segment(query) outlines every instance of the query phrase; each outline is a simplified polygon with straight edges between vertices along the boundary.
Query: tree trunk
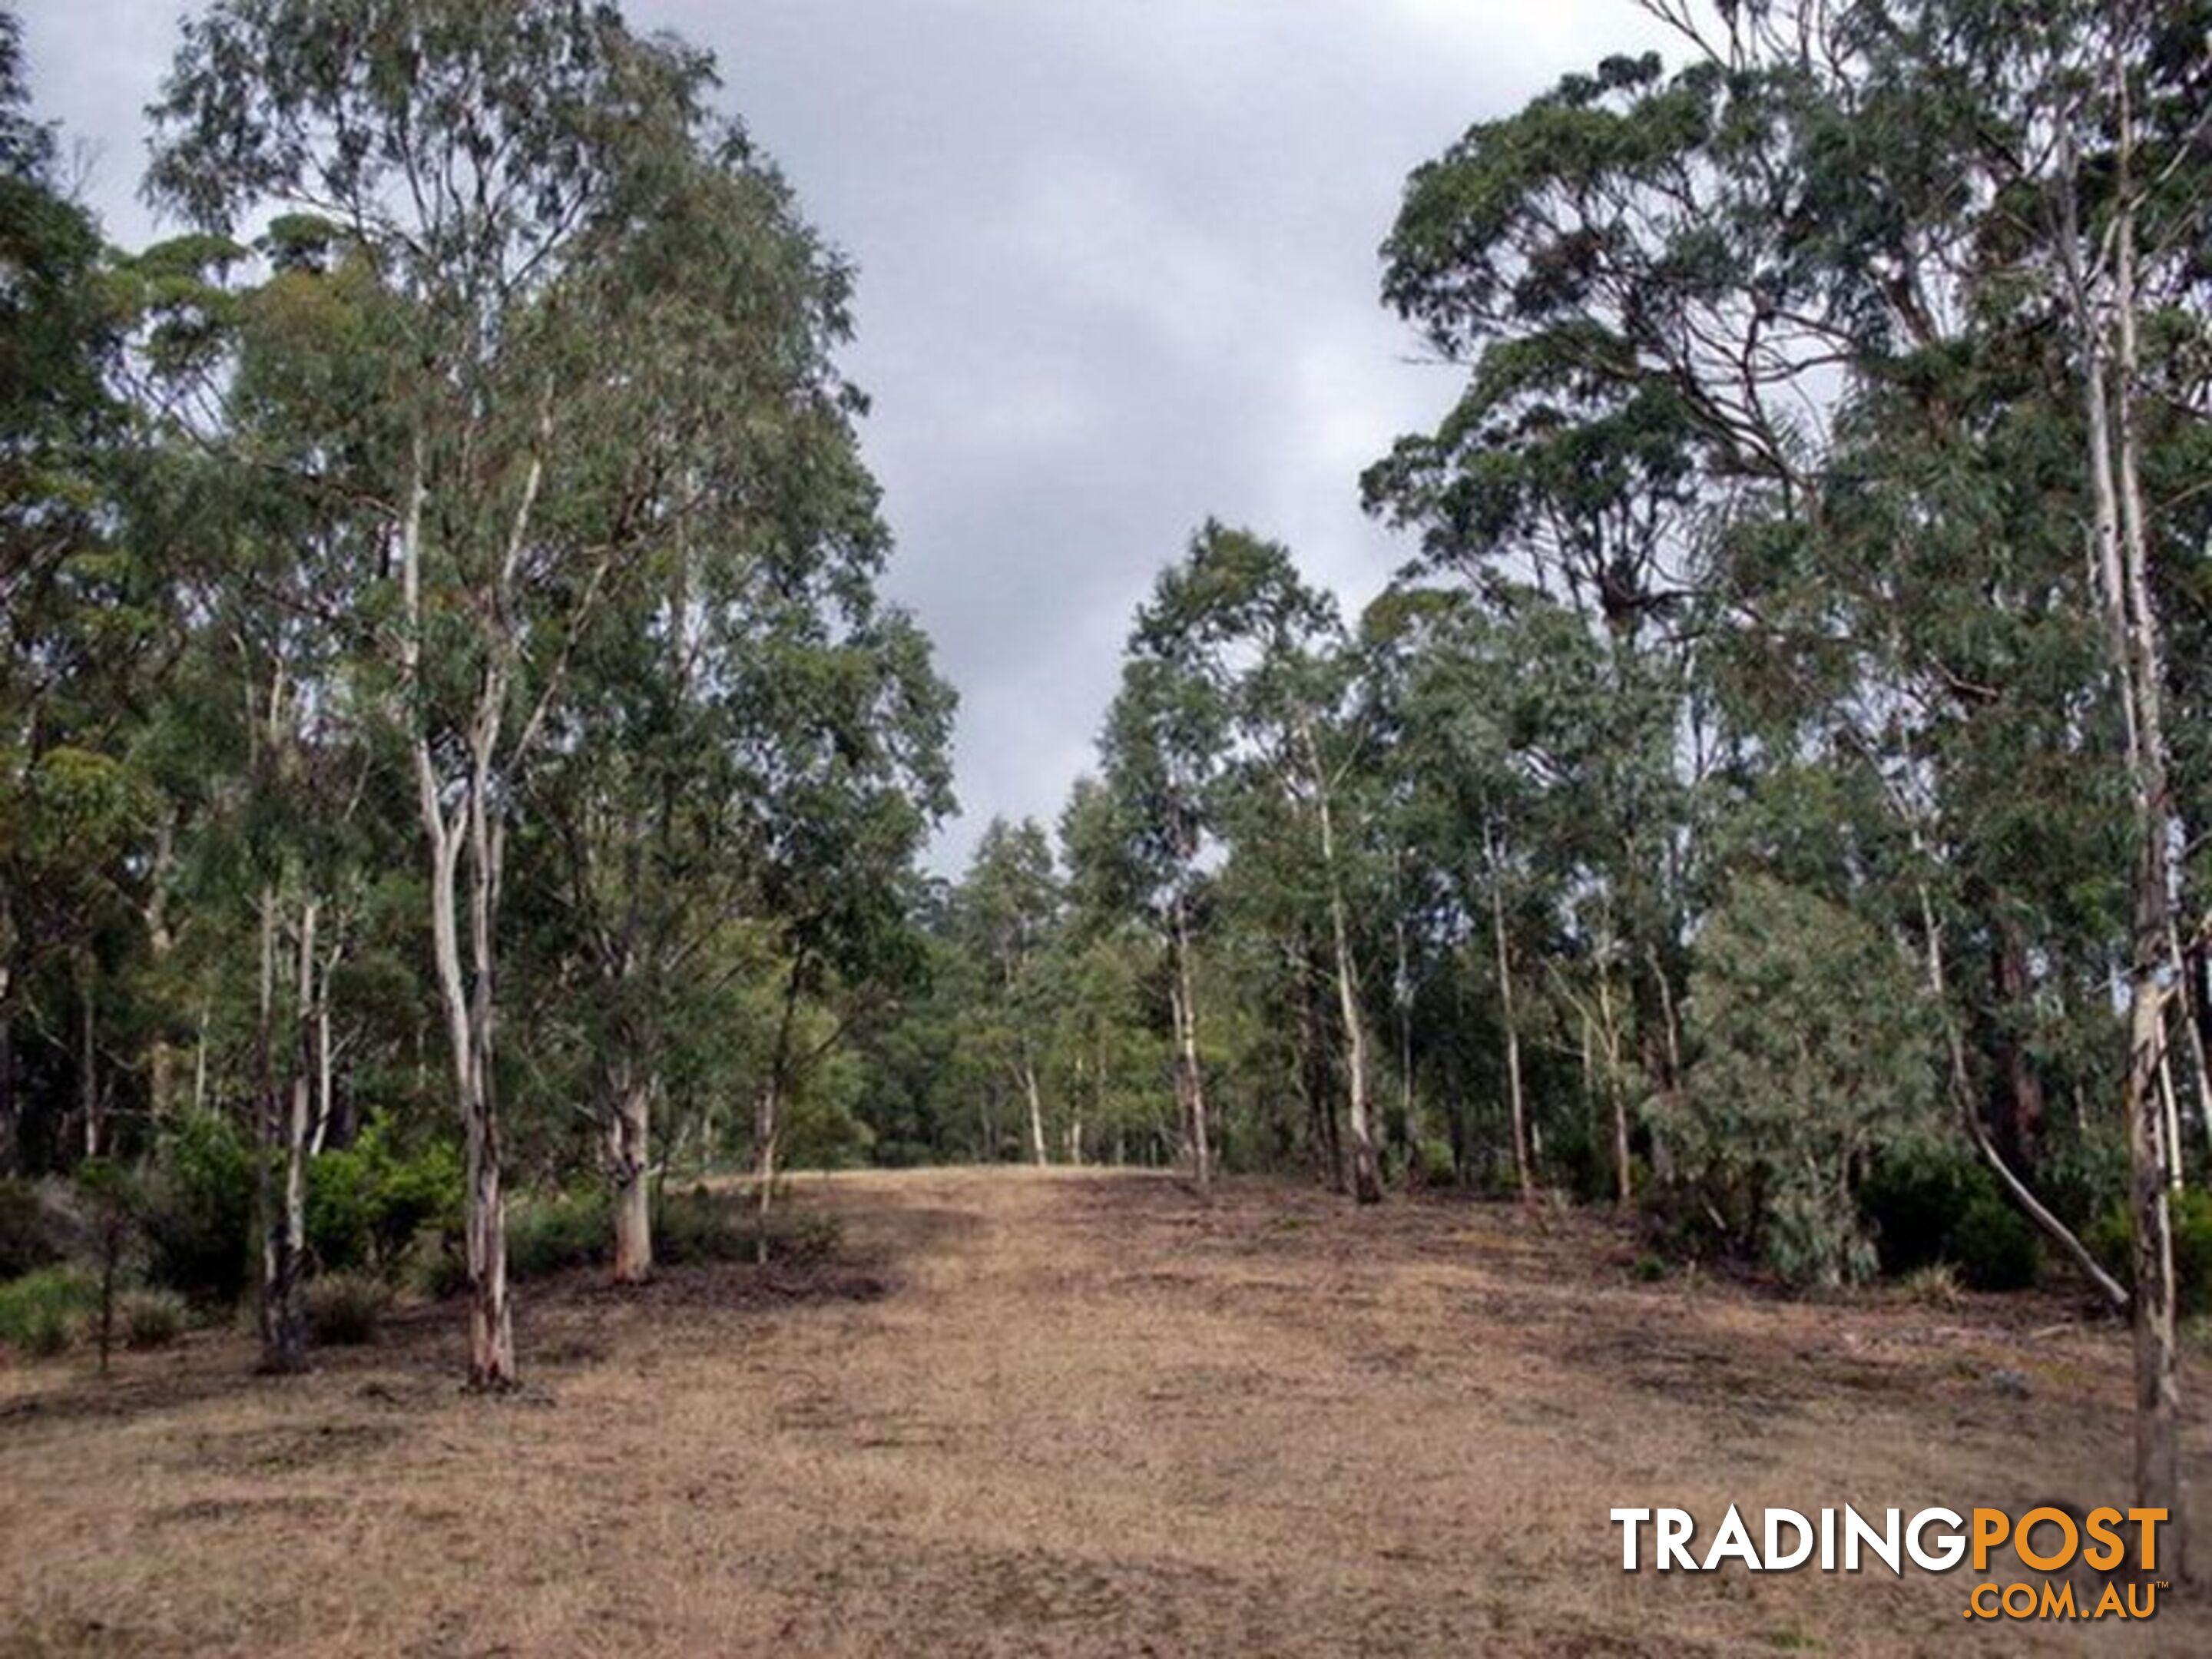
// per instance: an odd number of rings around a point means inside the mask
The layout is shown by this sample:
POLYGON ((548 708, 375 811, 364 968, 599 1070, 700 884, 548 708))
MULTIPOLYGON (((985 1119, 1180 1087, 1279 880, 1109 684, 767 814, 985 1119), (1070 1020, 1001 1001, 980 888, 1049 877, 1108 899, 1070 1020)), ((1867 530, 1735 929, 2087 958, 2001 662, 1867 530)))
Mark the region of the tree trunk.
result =
POLYGON ((1498 983, 1501 1023, 1505 1040, 1512 1146, 1518 1192, 1523 1200, 1533 1199, 1535 1188, 1523 1090, 1519 1040, 1512 988, 1512 978, 1503 896, 1503 872, 1494 836, 1486 833, 1490 860, 1489 883, 1494 949, 1498 983))
POLYGON ((1178 1096, 1184 1112, 1185 1148, 1197 1187, 1202 1193, 1210 1189, 1212 1173, 1210 1138, 1196 1031, 1197 1022, 1191 945, 1182 895, 1178 890, 1174 900, 1172 918, 1175 985, 1171 1000, 1176 1033, 1178 1096))
POLYGON ((1393 988, 1393 1001, 1398 1038, 1398 1070, 1401 1095, 1401 1126, 1404 1146, 1404 1186, 1410 1194, 1425 1186, 1428 1177, 1425 1139, 1419 1115, 1413 1065, 1413 1004, 1403 900, 1400 898, 1395 922, 1396 961, 1393 988))
POLYGON ((89 1159, 100 1154, 104 1140, 95 1038, 97 1000, 95 988, 96 967, 88 951, 79 951, 77 976, 79 997, 78 1085, 84 1156, 89 1159))
POLYGON ((1995 1138, 2010 1162, 2033 1170, 2046 1113, 2042 1083, 2009 1021, 2030 1006, 2030 988, 2027 945, 2017 922, 2001 914, 1993 915, 1992 984, 1996 1003, 1996 1028, 1994 1046, 2004 1108, 1995 1138))
POLYGON ((2200 1129, 2206 1139, 2208 1155, 2212 1155, 2212 952, 2202 937, 2185 952, 2182 981, 2186 989, 2184 1014, 2191 1036, 2191 1054, 2198 1079, 2200 1129))
MULTIPOLYGON (((490 688, 480 695, 477 721, 471 733, 470 776, 457 818, 447 814, 430 737, 416 719, 412 746, 420 816, 429 854, 428 900, 434 956, 464 1137, 465 1180, 465 1255, 470 1300, 468 1384, 474 1390, 502 1391, 518 1382, 507 1288, 501 1164, 503 1152, 492 1067, 493 919, 497 846, 490 826, 491 747, 496 734, 490 688), (473 975, 464 971, 460 940, 464 852, 468 854, 466 890, 473 975)), ((419 475, 400 540, 408 626, 407 666, 410 681, 419 677, 421 487, 419 475)))
MULTIPOLYGON (((155 856, 149 875, 149 894, 143 911, 149 958, 156 976, 174 951, 175 934, 169 923, 167 905, 168 883, 174 864, 174 816, 165 813, 158 830, 155 856)), ((176 1053, 165 1021, 157 1026, 147 1047, 149 1115, 156 1126, 165 1123, 173 1113, 176 1091, 176 1053)))
POLYGON ((1333 951, 1333 975, 1346 1041, 1347 1125, 1351 1144, 1351 1179, 1354 1200, 1362 1205, 1377 1202, 1382 1194, 1373 1125, 1370 1044, 1359 995, 1356 963, 1350 940, 1346 911, 1335 863, 1333 822, 1326 787, 1317 793, 1323 866, 1328 874, 1333 951))
MULTIPOLYGON (((2173 963, 2174 898, 2169 855, 2172 801, 2163 713, 2163 657, 2150 567, 2149 532, 2140 479, 2135 201, 2130 172, 2134 139, 2125 64, 2119 65, 2118 202, 2113 277, 2118 354, 2112 392, 2118 415, 2117 480, 2128 646, 2125 678, 2139 737, 2134 767, 2138 854, 2130 1000, 2130 1056, 2127 1088, 2131 1188, 2136 1226, 2133 1326, 2136 1365, 2135 1495, 2137 1506, 2164 1509, 2169 1516, 2169 1561, 2175 1580, 2186 1577, 2186 1518, 2181 1486, 2176 1302, 2166 1162, 2179 1159, 2179 1144, 2160 1134, 2158 1079, 2166 1063, 2166 975, 2173 963)), ((2111 441, 2102 416, 2105 392, 2098 342, 2090 343, 2093 442, 2111 441)), ((2114 480, 2100 477, 2100 495, 2114 480)))
MULTIPOLYGON (((264 885, 260 896, 259 980, 256 1034, 259 1102, 256 1194, 262 1243, 258 1297, 259 1368, 266 1373, 288 1374, 303 1370, 307 1364, 304 1314, 302 1308, 305 1193, 304 1139, 306 1057, 295 1052, 289 1078, 281 1084, 278 1077, 277 988, 278 900, 274 888, 264 885)), ((300 929, 301 948, 295 964, 292 1050, 305 1026, 304 1006, 312 977, 315 907, 303 905, 300 929)))
POLYGON ((1040 1090, 1034 1064, 1029 1053, 1025 1036, 1023 1040, 1020 1072, 1028 1109, 1030 1142, 1034 1163, 1040 1168, 1048 1165, 1048 1158, 1040 1090))
POLYGON ((757 1262, 764 1265, 769 1258, 769 1220, 781 1132, 781 1105, 789 1068, 790 1047, 800 990, 801 959, 795 955, 787 977, 784 1000, 768 1077, 757 1099, 756 1124, 757 1262))
POLYGON ((1611 1001, 1609 970, 1601 965, 1598 979, 1600 1030, 1603 1051, 1605 1086, 1613 1153, 1617 1205, 1626 1209, 1633 1203, 1633 1182, 1626 1095, 1622 1085, 1622 1035, 1611 1001))
POLYGON ((639 1285, 651 1278, 653 1263, 650 1206, 649 1149, 651 1084, 640 1067, 626 1057, 617 1062, 606 1121, 608 1164, 612 1188, 614 1240, 611 1279, 616 1284, 639 1285))

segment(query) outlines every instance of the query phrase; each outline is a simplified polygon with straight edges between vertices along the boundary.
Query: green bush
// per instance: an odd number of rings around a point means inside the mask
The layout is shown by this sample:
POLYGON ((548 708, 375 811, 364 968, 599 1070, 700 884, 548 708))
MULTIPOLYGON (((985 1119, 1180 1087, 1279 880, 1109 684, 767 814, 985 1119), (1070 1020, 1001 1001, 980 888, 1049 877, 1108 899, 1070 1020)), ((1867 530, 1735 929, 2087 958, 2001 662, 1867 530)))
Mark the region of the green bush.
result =
POLYGON ((70 1251, 71 1221, 55 1195, 34 1182, 15 1178, 0 1178, 0 1281, 9 1280, 65 1260, 70 1251))
POLYGON ((1859 1209, 1874 1237, 1883 1273, 1900 1279, 1939 1264, 1952 1264, 1965 1285, 1984 1291, 2023 1289, 2034 1284, 2041 1264, 2041 1241, 2033 1226, 2003 1197, 1989 1170, 1961 1147, 1938 1145, 1897 1149, 1884 1158, 1859 1188, 1859 1209))
MULTIPOLYGON (((2178 1310, 2185 1318, 2212 1310, 2212 1193, 2191 1188, 2169 1196, 2178 1310)), ((2083 1243, 2106 1268, 2124 1285, 2132 1287, 2134 1225, 2131 1210, 2126 1200, 2114 1200, 2084 1235, 2083 1243)))
POLYGON ((240 1298, 251 1280, 252 1217, 256 1181, 255 1152, 243 1128, 228 1117, 206 1113, 184 1120, 163 1140, 156 1172, 146 1185, 141 1220, 149 1255, 149 1273, 153 1281, 202 1304, 230 1305, 240 1298))
POLYGON ((390 1291, 381 1280, 363 1273, 343 1273, 317 1278, 306 1285, 304 1295, 305 1322, 309 1340, 317 1346, 362 1346, 375 1342, 389 1301, 390 1291))
POLYGON ((1917 1269, 1956 1258, 1952 1245, 1953 1230, 1973 1199, 1994 1191, 1989 1173, 1958 1149, 1938 1145, 1899 1148, 1883 1157, 1859 1187, 1858 1205, 1875 1242, 1883 1273, 1901 1278, 1917 1269))
POLYGON ((1911 968, 1881 925, 1817 893, 1755 874, 1738 878, 1699 933, 1682 1022, 1693 1059, 1680 1090, 1653 1093, 1643 1114, 1671 1149, 1680 1181, 1707 1206, 1733 1249, 1756 1252, 1793 1284, 1833 1284, 1864 1278, 1878 1263, 1851 1188, 1866 1151, 1925 1137, 1936 1120, 1936 1022, 1911 968))
POLYGON ((524 1198, 510 1206, 506 1221, 510 1273, 519 1279, 539 1276, 573 1267, 605 1263, 611 1255, 612 1223, 610 1200, 604 1189, 575 1194, 562 1194, 524 1198))
POLYGON ((1856 1283, 1872 1277, 1877 1266, 1874 1248, 1860 1231, 1850 1200, 1823 1187, 1788 1187, 1768 1198, 1760 1242, 1763 1258, 1790 1284, 1801 1287, 1856 1283))
POLYGON ((1950 1234, 1948 1258, 1954 1261, 1967 1285, 1980 1291, 2003 1291, 2030 1288, 2035 1283, 2041 1263, 2041 1241, 2033 1224, 1996 1192, 1985 1176, 1984 1190, 1973 1195, 1958 1218, 1950 1234))
POLYGON ((457 1237, 441 1237, 435 1248, 417 1252, 404 1272, 403 1280, 411 1290, 435 1300, 459 1294, 467 1285, 466 1264, 462 1241, 457 1237))
POLYGON ((127 1347, 136 1350, 146 1350, 168 1346, 182 1335, 188 1322, 186 1304, 176 1292, 159 1290, 143 1290, 129 1292, 118 1299, 117 1310, 127 1347))
POLYGON ((64 1351, 72 1342, 99 1304, 97 1280, 79 1267, 54 1264, 0 1285, 0 1339, 26 1353, 44 1357, 64 1351))
POLYGON ((682 1192, 663 1192, 655 1218, 654 1256, 658 1261, 669 1264, 751 1260, 757 1247, 757 1214, 751 1201, 742 1194, 717 1193, 701 1186, 682 1192))
POLYGON ((782 1256, 805 1261, 822 1261, 836 1255, 842 1242, 842 1225, 835 1216, 814 1211, 787 1213, 781 1229, 771 1223, 770 1239, 782 1256))
POLYGON ((398 1152, 384 1125, 371 1123, 350 1146, 319 1155, 308 1165, 307 1235, 310 1253, 325 1272, 366 1270, 390 1282, 398 1276, 412 1248, 423 1231, 458 1230, 462 1207, 462 1170, 457 1150, 447 1141, 434 1141, 410 1155, 398 1152))

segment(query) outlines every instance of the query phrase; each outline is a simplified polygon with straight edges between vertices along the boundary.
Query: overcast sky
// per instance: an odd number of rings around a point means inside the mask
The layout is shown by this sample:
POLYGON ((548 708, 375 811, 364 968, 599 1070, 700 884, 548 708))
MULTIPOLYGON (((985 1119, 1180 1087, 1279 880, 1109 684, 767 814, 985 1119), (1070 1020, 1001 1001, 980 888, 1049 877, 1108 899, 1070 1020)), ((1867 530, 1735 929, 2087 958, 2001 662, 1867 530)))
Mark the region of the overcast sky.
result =
MULTIPOLYGON (((875 403, 864 439, 899 545, 887 588, 920 615, 962 700, 956 750, 963 817, 942 836, 932 862, 953 871, 991 815, 1055 817, 1072 779, 1089 764, 1133 605, 1209 514, 1283 540, 1352 613, 1408 551, 1359 514, 1357 476, 1400 432, 1433 425, 1456 383, 1378 303, 1378 258, 1407 173, 1479 119, 1505 113, 1566 72, 1660 39, 1631 0, 629 0, 634 23, 673 29, 717 53, 729 103, 793 182, 807 216, 860 266, 859 337, 843 361, 875 403)), ((156 228, 136 200, 148 103, 167 64, 179 8, 167 0, 20 0, 34 100, 81 151, 84 197, 125 244, 156 228)))

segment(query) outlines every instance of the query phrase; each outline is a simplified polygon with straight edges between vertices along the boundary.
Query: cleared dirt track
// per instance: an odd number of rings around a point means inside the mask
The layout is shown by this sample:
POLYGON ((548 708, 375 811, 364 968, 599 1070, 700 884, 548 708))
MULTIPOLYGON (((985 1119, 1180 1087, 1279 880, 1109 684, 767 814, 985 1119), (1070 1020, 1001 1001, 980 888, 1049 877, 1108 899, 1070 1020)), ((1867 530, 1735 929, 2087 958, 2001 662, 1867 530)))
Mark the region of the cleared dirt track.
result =
MULTIPOLYGON (((492 1402, 459 1395, 456 1308, 410 1315, 384 1344, 287 1382, 247 1379, 243 1339, 200 1337, 176 1353, 125 1356, 104 1385, 75 1364, 0 1368, 0 1653, 396 1655, 2076 1653, 2212 1652, 2204 1607, 2169 1600, 2148 1626, 1984 1624, 1963 1619, 1968 1575, 1623 1575, 1612 1504, 1680 1504, 1715 1522, 1728 1505, 2124 1504, 2127 1390, 2124 1340, 2055 1322, 2050 1304, 1789 1304, 1705 1282, 1632 1283, 1632 1246, 1595 1223, 1488 1206, 1399 1201, 1364 1214, 1314 1192, 1235 1182, 1206 1204, 1164 1177, 991 1170, 800 1179, 796 1201, 841 1215, 852 1266, 815 1274, 690 1270, 627 1297, 577 1281, 523 1295, 524 1395, 492 1402)), ((2209 1480, 2203 1411, 2192 1407, 2191 1471, 2209 1480)), ((2198 1505, 2197 1532, 2212 1557, 2212 1508, 2198 1505)))

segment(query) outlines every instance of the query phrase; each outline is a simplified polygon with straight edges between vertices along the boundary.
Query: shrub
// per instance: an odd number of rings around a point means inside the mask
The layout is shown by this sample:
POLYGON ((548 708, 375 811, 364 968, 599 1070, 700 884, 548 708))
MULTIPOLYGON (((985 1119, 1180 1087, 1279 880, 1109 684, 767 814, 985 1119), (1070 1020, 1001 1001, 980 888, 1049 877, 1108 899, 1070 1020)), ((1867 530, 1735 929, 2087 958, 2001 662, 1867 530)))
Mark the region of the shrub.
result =
MULTIPOLYGON (((458 1237, 442 1237, 435 1249, 419 1252, 404 1274, 404 1280, 414 1291, 436 1300, 459 1294, 467 1285, 466 1261, 461 1241, 458 1237)), ((512 1252, 510 1245, 510 1273, 512 1268, 512 1252)))
POLYGON ((518 1278, 540 1276, 572 1267, 605 1262, 611 1253, 612 1221, 609 1196, 602 1190, 580 1194, 558 1194, 521 1199, 511 1206, 507 1219, 509 1272, 518 1278))
POLYGON ((1988 1172, 1970 1160, 1962 1150, 1936 1144, 1897 1149, 1882 1158, 1860 1187, 1859 1205, 1875 1241, 1883 1273, 1896 1278, 1955 1256, 1952 1245, 1953 1229, 1974 1199, 1993 1189, 1988 1172))
POLYGON ((390 1297, 388 1288, 376 1278, 362 1273, 343 1273, 316 1278, 305 1287, 304 1302, 306 1328, 311 1343, 322 1346, 361 1346, 374 1342, 390 1297))
POLYGON ((2030 1288, 2035 1282, 2040 1265, 2041 1240, 2032 1224, 1996 1193, 1985 1176, 1983 1189, 1971 1199, 1952 1230, 1948 1250, 1966 1284, 1977 1290, 1999 1291, 2030 1288))
POLYGON ((1753 1248, 1793 1283, 1832 1283, 1863 1277, 1876 1263, 1849 1183, 1867 1152, 1923 1134, 1936 1115, 1934 1020, 1911 968, 1881 927, 1813 892, 1756 875, 1739 878, 1699 933, 1683 1025, 1696 1055, 1681 1090, 1653 1097, 1644 1115, 1668 1140, 1685 1184, 1699 1194, 1735 1249, 1753 1248))
POLYGON ((58 1196, 36 1183, 16 1178, 0 1178, 0 1281, 9 1280, 67 1259, 72 1227, 58 1196))
POLYGON ((126 1346, 134 1350, 146 1350, 168 1346, 182 1334, 187 1323, 187 1309, 183 1298, 174 1292, 158 1290, 142 1290, 127 1293, 118 1300, 118 1310, 126 1346))
MULTIPOLYGON (((822 1261, 835 1255, 842 1242, 842 1224, 836 1217, 820 1212, 810 1211, 790 1215, 778 1245, 781 1255, 801 1261, 822 1261)), ((775 1229, 771 1226, 771 1238, 775 1241, 775 1229)))
POLYGON ((701 1186, 684 1192, 664 1192, 655 1222, 654 1253, 657 1260, 669 1264, 747 1260, 756 1253, 757 1241, 757 1216, 750 1203, 739 1194, 718 1194, 701 1186))
POLYGON ((1912 1301, 1930 1308, 1952 1308, 1960 1303, 1962 1293, 1958 1271, 1948 1261, 1936 1261, 1916 1268, 1905 1276, 1904 1289, 1912 1301))
POLYGON ((141 1220, 148 1249, 149 1277, 155 1282, 203 1304, 230 1305, 240 1298, 251 1279, 251 1237, 256 1176, 254 1152, 242 1127, 227 1117, 205 1113, 185 1120, 165 1139, 159 1170, 144 1193, 141 1220))
MULTIPOLYGON (((2185 1318, 2212 1311, 2212 1194, 2191 1188, 2169 1196, 2178 1310, 2185 1318)), ((2122 1284, 2132 1287, 2134 1225, 2130 1205, 2124 1199, 2114 1200, 2084 1235, 2083 1243, 2122 1284)))
POLYGON ((45 1356, 58 1353, 69 1347, 98 1304, 98 1283, 91 1275, 71 1265, 46 1267, 0 1285, 0 1339, 27 1353, 45 1356))
POLYGON ((1954 1266, 1963 1284, 1981 1291, 2008 1291, 2032 1286, 2040 1268, 2041 1241, 2033 1226, 2001 1194, 1990 1172, 1960 1147, 1936 1146, 1899 1150, 1887 1156, 1862 1186, 1859 1207, 1875 1237, 1882 1269, 1891 1276, 1906 1276, 1942 1262, 1954 1266))
POLYGON ((1430 1137, 1423 1139, 1419 1148, 1425 1184, 1432 1186, 1450 1185, 1456 1178, 1455 1161, 1449 1141, 1440 1137, 1430 1137))
POLYGON ((449 1141, 434 1141, 410 1155, 398 1152, 383 1124, 371 1123, 349 1147, 323 1153, 308 1168, 307 1234, 310 1252, 325 1272, 367 1269, 390 1282, 398 1277, 413 1245, 425 1230, 458 1228, 462 1206, 462 1174, 459 1156, 449 1141))
POLYGON ((1856 1214, 1849 1199, 1825 1187, 1785 1188, 1768 1200, 1761 1242, 1763 1257, 1784 1279, 1799 1287, 1855 1283, 1872 1277, 1877 1265, 1875 1250, 1858 1229, 1856 1214))

